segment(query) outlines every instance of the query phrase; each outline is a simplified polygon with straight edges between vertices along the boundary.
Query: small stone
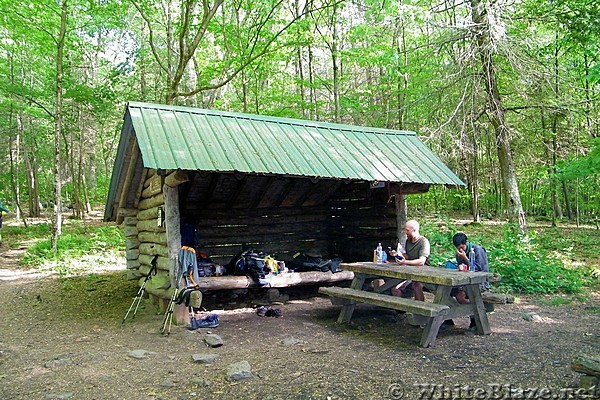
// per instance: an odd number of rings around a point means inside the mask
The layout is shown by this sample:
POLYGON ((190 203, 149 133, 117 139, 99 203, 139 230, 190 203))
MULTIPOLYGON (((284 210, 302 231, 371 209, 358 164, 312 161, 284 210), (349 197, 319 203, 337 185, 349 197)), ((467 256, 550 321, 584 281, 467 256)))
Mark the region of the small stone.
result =
POLYGON ((523 313, 522 318, 525 320, 531 322, 542 322, 543 319, 537 314, 533 312, 529 312, 524 314, 523 313))
POLYGON ((48 400, 58 400, 69 399, 73 397, 74 397, 74 393, 68 392, 69 393, 55 394, 57 393, 52 394, 48 394, 44 397, 48 400))
POLYGON ((287 338, 283 339, 281 343, 288 346, 297 344, 302 343, 302 341, 298 339, 291 337, 289 338, 287 338))
POLYGON ((227 379, 234 381, 240 381, 248 379, 253 379, 254 377, 252 373, 250 364, 246 361, 241 361, 237 363, 231 364, 227 368, 227 379))
POLYGON ((191 380, 191 384, 194 385, 198 387, 207 387, 212 385, 212 383, 211 381, 200 378, 195 378, 191 380))
POLYGON ((215 354, 194 354, 193 353, 192 358, 195 363, 207 364, 215 362, 218 358, 219 356, 215 354))
POLYGON ((161 384, 162 387, 168 388, 172 388, 176 385, 175 384, 172 380, 168 379, 165 379, 161 384))
POLYGON ((204 337, 204 341, 211 347, 214 348, 219 347, 223 345, 223 341, 221 337, 215 334, 208 334, 204 337))
POLYGON ((72 363, 72 361, 68 359, 57 359, 59 360, 54 360, 46 362, 44 365, 47 368, 54 368, 64 366, 73 364, 72 363))
POLYGON ((133 358, 140 359, 146 358, 146 355, 152 354, 156 354, 155 353, 141 349, 137 349, 139 350, 135 350, 128 352, 128 355, 133 358))

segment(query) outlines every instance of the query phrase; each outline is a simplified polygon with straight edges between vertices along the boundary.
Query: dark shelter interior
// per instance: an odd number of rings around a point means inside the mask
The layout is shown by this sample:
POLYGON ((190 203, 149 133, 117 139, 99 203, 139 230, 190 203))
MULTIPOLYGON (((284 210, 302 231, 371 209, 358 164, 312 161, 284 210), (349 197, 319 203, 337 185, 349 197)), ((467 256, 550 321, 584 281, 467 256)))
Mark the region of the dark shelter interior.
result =
MULTIPOLYGON (((344 182, 340 180, 324 179, 317 180, 305 178, 210 172, 193 172, 189 181, 179 186, 179 195, 182 226, 190 224, 198 228, 194 244, 202 251, 210 255, 215 263, 226 264, 234 256, 245 249, 251 247, 269 254, 280 260, 291 261, 294 252, 317 249, 329 257, 337 256, 348 262, 369 259, 378 242, 392 243, 397 235, 396 200, 401 186, 385 184, 375 188, 368 182, 344 182)), ((412 193, 417 188, 411 184, 412 193)))

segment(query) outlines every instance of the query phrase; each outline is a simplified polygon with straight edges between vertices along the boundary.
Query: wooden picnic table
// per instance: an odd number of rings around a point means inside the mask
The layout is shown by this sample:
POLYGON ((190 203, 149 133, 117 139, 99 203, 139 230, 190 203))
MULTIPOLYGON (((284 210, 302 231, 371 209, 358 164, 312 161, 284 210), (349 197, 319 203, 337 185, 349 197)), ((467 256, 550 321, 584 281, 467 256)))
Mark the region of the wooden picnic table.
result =
POLYGON ((493 278, 495 274, 484 272, 462 272, 450 269, 425 266, 421 267, 392 264, 377 264, 372 262, 340 263, 341 270, 355 272, 350 288, 334 287, 323 287, 319 289, 321 293, 348 300, 342 307, 337 323, 349 323, 356 303, 366 303, 388 308, 409 312, 419 316, 424 320, 425 325, 421 340, 421 346, 426 347, 435 345, 435 341, 440 327, 445 320, 463 316, 472 316, 476 323, 477 333, 487 335, 491 332, 481 293, 481 285, 489 279, 493 278), (385 291, 399 284, 405 280, 410 280, 424 283, 431 290, 435 293, 433 302, 425 302, 384 294, 385 291), (470 304, 459 304, 450 295, 453 287, 464 287, 470 301, 470 304), (383 278, 386 283, 372 291, 364 289, 365 280, 383 278))

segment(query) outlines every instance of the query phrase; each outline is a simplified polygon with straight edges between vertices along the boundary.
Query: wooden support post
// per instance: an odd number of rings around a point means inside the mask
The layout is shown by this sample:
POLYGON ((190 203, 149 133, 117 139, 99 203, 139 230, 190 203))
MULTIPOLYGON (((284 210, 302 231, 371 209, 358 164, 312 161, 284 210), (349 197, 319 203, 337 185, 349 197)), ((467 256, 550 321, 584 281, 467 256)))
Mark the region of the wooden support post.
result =
POLYGON ((404 194, 398 192, 395 196, 396 222, 397 220, 397 238, 403 246, 406 240, 406 234, 404 230, 404 226, 407 220, 406 202, 404 194))
POLYGON ((178 259, 178 254, 181 247, 180 218, 178 187, 174 188, 164 184, 163 190, 165 201, 165 221, 167 237, 167 245, 170 268, 171 286, 176 287, 175 283, 178 259))

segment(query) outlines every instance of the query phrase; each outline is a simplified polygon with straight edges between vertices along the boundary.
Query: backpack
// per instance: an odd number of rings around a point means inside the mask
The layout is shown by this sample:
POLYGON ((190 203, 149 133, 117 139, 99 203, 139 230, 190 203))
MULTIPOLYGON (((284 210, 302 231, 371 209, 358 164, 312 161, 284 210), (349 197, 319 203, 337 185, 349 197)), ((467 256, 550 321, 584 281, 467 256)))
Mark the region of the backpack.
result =
POLYGON ((299 271, 315 271, 326 272, 330 271, 334 273, 342 270, 338 266, 342 261, 340 258, 336 257, 332 259, 325 259, 319 253, 314 253, 298 252, 293 257, 293 268, 299 271))
POLYGON ((253 249, 248 249, 232 259, 229 263, 230 267, 233 263, 233 270, 235 275, 246 275, 262 285, 266 285, 270 283, 271 274, 272 270, 267 265, 266 257, 268 256, 263 252, 257 251, 253 249))
POLYGON ((222 266, 213 262, 209 255, 203 252, 197 252, 197 261, 198 273, 199 277, 221 276, 225 274, 225 268, 222 266))

